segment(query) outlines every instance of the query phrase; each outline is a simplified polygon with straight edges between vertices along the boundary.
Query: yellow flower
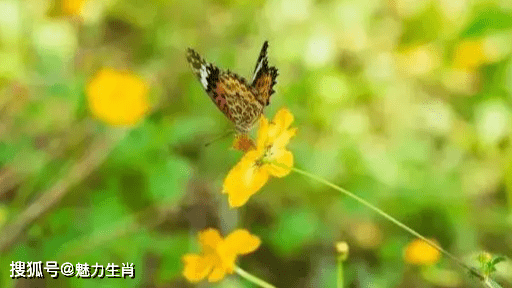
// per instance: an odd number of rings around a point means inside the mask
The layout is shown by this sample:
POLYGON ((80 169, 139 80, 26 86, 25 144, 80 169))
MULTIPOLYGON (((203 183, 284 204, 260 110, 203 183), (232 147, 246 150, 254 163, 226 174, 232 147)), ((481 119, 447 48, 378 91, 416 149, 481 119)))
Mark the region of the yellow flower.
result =
POLYGON ((424 241, 419 239, 414 239, 406 248, 404 258, 407 263, 418 265, 432 265, 439 261, 441 255, 439 251, 424 241))
POLYGON ((83 3, 86 1, 82 0, 62 0, 62 10, 64 14, 69 15, 79 15, 82 9, 83 3))
POLYGON ((200 255, 194 254, 185 254, 182 259, 185 265, 183 272, 184 277, 189 281, 193 283, 197 283, 207 277, 209 282, 216 282, 224 278, 227 273, 233 274, 236 258, 239 255, 248 254, 256 250, 261 243, 259 238, 250 234, 246 229, 240 229, 236 230, 223 239, 218 230, 211 228, 199 232, 199 241, 203 250, 200 255))
POLYGON ((283 177, 289 174, 293 165, 293 155, 290 151, 286 150, 286 146, 291 138, 296 134, 296 128, 288 129, 293 121, 293 116, 286 108, 279 110, 271 123, 263 116, 260 119, 256 147, 246 153, 243 157, 230 171, 224 181, 223 192, 228 194, 229 203, 231 207, 239 207, 245 204, 251 196, 257 192, 268 180, 270 176, 279 177, 283 177), (277 163, 289 168, 284 168, 273 164, 277 163))
POLYGON ((105 68, 99 71, 86 87, 86 92, 89 106, 94 116, 111 125, 134 125, 142 118, 149 108, 149 104, 147 96, 148 92, 148 88, 144 81, 137 76, 129 72, 116 71, 116 70, 105 68))
POLYGON ((347 242, 340 241, 335 244, 336 251, 338 252, 338 259, 342 261, 345 261, 348 257, 349 251, 349 247, 347 243, 347 242))
POLYGON ((468 40, 460 43, 456 48, 454 58, 454 65, 456 68, 467 69, 474 69, 486 63, 486 58, 482 41, 474 41, 468 40))

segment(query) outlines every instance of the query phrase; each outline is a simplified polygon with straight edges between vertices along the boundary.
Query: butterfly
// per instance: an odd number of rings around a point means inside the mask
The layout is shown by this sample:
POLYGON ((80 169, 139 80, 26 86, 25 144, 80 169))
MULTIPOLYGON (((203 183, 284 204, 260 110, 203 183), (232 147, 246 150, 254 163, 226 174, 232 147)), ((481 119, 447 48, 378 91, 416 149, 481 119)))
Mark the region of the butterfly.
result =
POLYGON ((224 71, 211 63, 206 62, 197 52, 190 48, 187 49, 187 61, 189 62, 194 73, 211 99, 230 121, 234 123, 237 134, 247 134, 259 119, 265 107, 269 105, 270 96, 274 93, 273 87, 276 83, 276 78, 278 75, 278 70, 274 67, 269 67, 267 55, 268 41, 265 41, 262 48, 256 64, 256 65, 250 85, 246 79, 228 70, 224 71))

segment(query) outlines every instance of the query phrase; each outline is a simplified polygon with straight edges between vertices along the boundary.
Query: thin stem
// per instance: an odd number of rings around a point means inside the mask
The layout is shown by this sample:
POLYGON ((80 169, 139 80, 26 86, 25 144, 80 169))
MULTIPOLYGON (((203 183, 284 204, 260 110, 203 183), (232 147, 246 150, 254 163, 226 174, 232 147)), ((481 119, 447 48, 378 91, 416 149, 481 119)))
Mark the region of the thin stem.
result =
POLYGON ((207 147, 213 143, 219 140, 223 139, 236 131, 233 130, 231 129, 225 132, 225 133, 220 135, 217 137, 206 143, 205 144, 204 146, 207 147))
POLYGON ((369 208, 382 216, 406 231, 418 238, 424 241, 439 251, 447 256, 451 259, 461 267, 468 270, 472 275, 477 276, 481 280, 485 280, 485 278, 479 271, 472 267, 471 267, 464 263, 455 256, 432 241, 428 239, 391 216, 380 209, 354 194, 349 191, 342 188, 322 178, 310 173, 300 169, 293 167, 286 167, 278 163, 273 162, 274 165, 280 166, 284 168, 290 169, 296 172, 326 185, 348 196, 369 208))
POLYGON ((234 271, 240 276, 253 283, 261 287, 268 288, 276 288, 276 287, 253 275, 245 271, 239 267, 237 266, 236 265, 234 271))
POLYGON ((343 265, 343 259, 342 261, 341 257, 338 257, 337 264, 337 288, 343 288, 344 284, 344 280, 343 265))

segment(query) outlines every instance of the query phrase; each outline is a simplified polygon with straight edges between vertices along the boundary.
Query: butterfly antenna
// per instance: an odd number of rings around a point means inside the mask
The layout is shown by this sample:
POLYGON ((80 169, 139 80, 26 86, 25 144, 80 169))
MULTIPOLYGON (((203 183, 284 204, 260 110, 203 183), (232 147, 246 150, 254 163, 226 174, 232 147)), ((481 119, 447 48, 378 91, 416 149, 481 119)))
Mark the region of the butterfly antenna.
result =
POLYGON ((207 147, 213 143, 219 140, 223 139, 232 134, 235 132, 233 129, 229 129, 229 130, 225 132, 227 133, 222 134, 219 136, 215 138, 209 142, 205 144, 205 147, 207 147))

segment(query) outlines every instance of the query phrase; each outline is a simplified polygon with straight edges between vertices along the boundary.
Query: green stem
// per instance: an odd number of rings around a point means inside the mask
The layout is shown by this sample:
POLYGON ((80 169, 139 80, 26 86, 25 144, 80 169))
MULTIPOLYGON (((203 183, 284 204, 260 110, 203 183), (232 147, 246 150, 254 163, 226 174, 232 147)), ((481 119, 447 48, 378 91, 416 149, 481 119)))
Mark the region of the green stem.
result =
POLYGON ((276 287, 268 283, 261 279, 260 279, 253 275, 245 271, 239 267, 237 266, 236 265, 234 271, 240 276, 253 283, 261 287, 268 288, 276 288, 276 287))
POLYGON ((354 194, 349 191, 342 188, 322 178, 310 173, 300 169, 293 167, 287 167, 279 163, 273 162, 272 164, 279 166, 286 169, 290 169, 297 173, 301 174, 326 185, 346 195, 364 205, 375 212, 379 214, 390 221, 414 236, 424 241, 451 259, 457 264, 461 267, 468 270, 472 275, 477 276, 481 280, 485 280, 485 278, 479 271, 474 268, 467 265, 460 260, 452 254, 447 251, 432 241, 428 239, 391 216, 380 209, 354 194))
POLYGON ((337 265, 337 288, 343 288, 344 279, 343 266, 343 261, 340 256, 339 258, 338 256, 337 265))
POLYGON ((213 143, 226 137, 235 132, 234 130, 230 129, 229 130, 225 132, 227 133, 222 134, 206 143, 205 144, 204 146, 207 147, 213 143))

